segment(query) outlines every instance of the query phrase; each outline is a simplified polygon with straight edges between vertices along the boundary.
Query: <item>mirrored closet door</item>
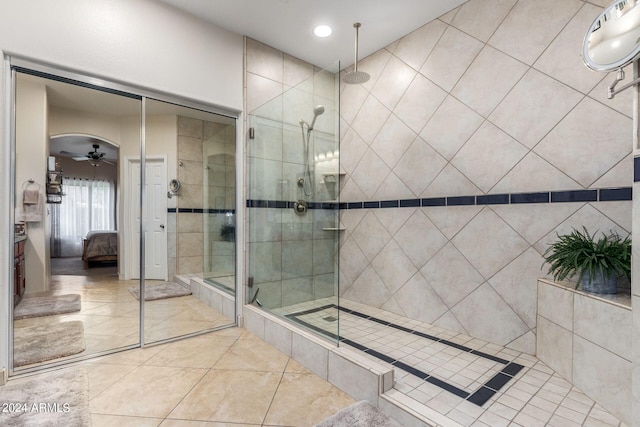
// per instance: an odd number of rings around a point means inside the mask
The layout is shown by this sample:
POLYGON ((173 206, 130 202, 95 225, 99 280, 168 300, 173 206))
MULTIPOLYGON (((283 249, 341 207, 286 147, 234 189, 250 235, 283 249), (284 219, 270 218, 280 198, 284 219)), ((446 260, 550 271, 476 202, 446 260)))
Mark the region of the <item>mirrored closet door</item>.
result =
POLYGON ((229 238, 235 215, 235 118, 153 99, 121 85, 94 85, 95 79, 79 75, 12 65, 14 165, 14 261, 12 339, 13 373, 25 372, 211 330, 235 324, 235 242, 229 238), (208 279, 215 274, 226 287, 208 279))

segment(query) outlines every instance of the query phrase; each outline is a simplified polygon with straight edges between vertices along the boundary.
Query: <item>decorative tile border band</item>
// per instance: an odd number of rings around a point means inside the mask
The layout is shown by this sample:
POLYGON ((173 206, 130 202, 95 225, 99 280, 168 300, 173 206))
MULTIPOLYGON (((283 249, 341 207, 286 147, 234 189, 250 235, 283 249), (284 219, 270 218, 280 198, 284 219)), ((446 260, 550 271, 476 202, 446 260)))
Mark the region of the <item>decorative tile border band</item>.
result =
MULTIPOLYGON (((295 201, 267 200, 260 200, 248 199, 246 202, 246 207, 251 208, 270 208, 293 209, 296 202, 295 201)), ((308 202, 308 209, 324 209, 333 210, 338 209, 338 203, 332 202, 308 202)))
POLYGON ((304 326, 342 343, 346 344, 388 363, 396 367, 474 404, 481 406, 497 393, 502 387, 524 368, 524 366, 459 344, 399 325, 343 307, 332 304, 285 315, 287 317, 304 326), (358 317, 417 336, 428 339, 489 360, 506 365, 502 369, 472 393, 444 381, 394 358, 344 337, 339 336, 302 320, 298 317, 333 308, 358 317))
MULTIPOLYGON (((543 203, 590 202, 632 201, 632 187, 619 187, 617 188, 608 188, 581 190, 553 191, 518 193, 439 197, 376 201, 348 202, 333 203, 329 202, 309 202, 309 209, 329 209, 333 210, 393 208, 412 207, 470 206, 475 205, 493 205, 543 203)), ((281 208, 285 209, 294 207, 294 201, 255 200, 251 199, 246 201, 246 208, 281 208)))
POLYGON ((640 156, 638 157, 634 157, 633 162, 634 178, 634 182, 639 182, 640 180, 640 156))
POLYGON ((214 209, 192 208, 168 208, 168 213, 197 213, 202 214, 206 213, 223 214, 230 213, 235 214, 236 210, 234 209, 214 209))

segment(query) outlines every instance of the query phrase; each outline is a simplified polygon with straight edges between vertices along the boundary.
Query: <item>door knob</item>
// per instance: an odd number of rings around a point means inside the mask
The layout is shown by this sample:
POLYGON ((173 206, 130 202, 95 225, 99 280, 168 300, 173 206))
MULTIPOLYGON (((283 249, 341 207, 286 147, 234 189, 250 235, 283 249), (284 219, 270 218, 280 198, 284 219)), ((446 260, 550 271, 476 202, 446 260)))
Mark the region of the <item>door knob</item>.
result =
POLYGON ((165 228, 165 225, 164 224, 160 224, 160 228, 163 229, 165 228))

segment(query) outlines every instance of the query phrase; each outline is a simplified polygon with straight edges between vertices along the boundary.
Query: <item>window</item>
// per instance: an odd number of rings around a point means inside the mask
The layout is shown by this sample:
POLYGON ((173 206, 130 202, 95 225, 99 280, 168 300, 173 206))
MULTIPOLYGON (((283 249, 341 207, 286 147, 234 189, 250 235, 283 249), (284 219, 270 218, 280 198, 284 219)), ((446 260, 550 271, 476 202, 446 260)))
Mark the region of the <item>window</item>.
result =
POLYGON ((101 230, 116 230, 115 211, 115 186, 113 181, 75 178, 66 178, 64 182, 64 194, 61 205, 52 205, 52 235, 51 256, 56 257, 70 257, 82 255, 82 242, 88 231, 101 230))

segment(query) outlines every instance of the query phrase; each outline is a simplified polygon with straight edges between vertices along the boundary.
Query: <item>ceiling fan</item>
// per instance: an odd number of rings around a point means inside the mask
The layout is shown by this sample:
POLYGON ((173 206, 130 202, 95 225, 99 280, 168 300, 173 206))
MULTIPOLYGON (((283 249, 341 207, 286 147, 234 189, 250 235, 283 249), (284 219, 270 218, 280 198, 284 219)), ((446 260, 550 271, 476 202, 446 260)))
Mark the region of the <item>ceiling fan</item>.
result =
POLYGON ((98 149, 100 148, 99 144, 92 144, 94 151, 90 151, 86 154, 74 153, 63 151, 59 152, 62 154, 66 154, 72 156, 72 159, 76 161, 88 161, 93 166, 99 166, 102 162, 113 165, 114 163, 104 158, 105 154, 104 152, 99 152, 98 149))

